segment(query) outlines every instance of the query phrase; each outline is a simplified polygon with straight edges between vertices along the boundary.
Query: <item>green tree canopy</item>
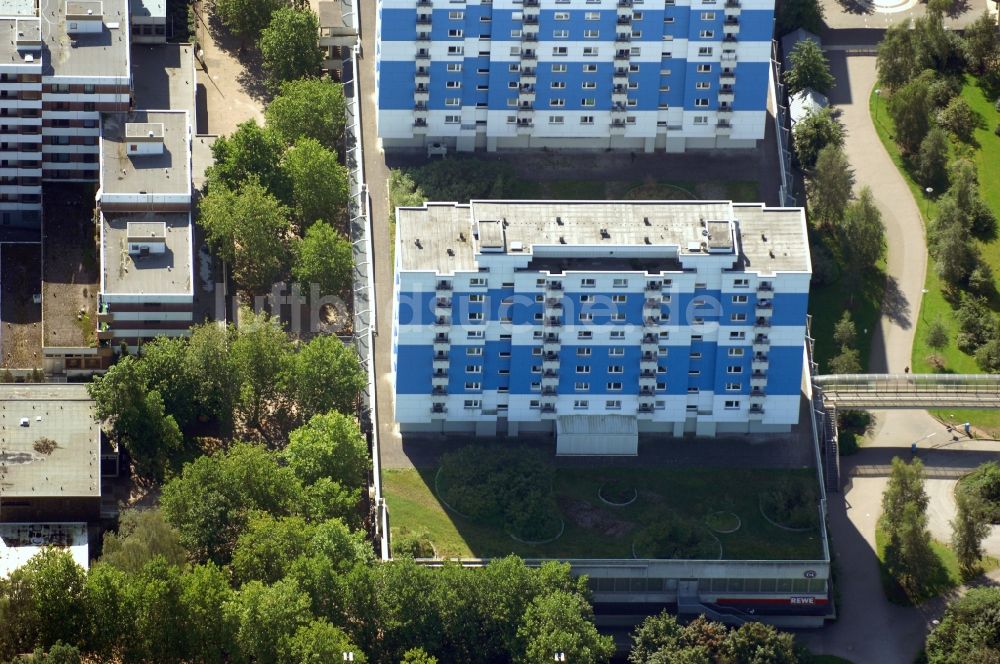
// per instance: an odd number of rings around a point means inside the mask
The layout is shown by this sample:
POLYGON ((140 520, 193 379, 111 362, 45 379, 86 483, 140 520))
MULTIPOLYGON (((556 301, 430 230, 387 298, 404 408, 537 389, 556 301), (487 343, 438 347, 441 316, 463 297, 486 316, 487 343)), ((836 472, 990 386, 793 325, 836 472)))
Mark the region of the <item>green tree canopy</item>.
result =
POLYGON ((199 661, 214 664, 221 664, 226 661, 226 655, 234 650, 232 628, 229 622, 222 619, 224 608, 233 598, 234 592, 230 586, 228 571, 211 563, 194 566, 181 576, 180 600, 186 620, 185 639, 189 646, 190 653, 199 661))
POLYGON ((237 393, 237 384, 233 379, 235 369, 232 364, 229 349, 230 335, 226 328, 216 323, 206 323, 192 327, 185 359, 184 370, 193 385, 193 396, 200 409, 206 416, 219 420, 224 432, 231 426, 237 393))
POLYGON ((1000 642, 996 639, 1000 631, 1000 589, 993 587, 972 588, 948 605, 940 624, 931 631, 927 638, 926 647, 928 664, 964 664, 968 662, 994 662, 1000 660, 1000 642))
POLYGON ((555 653, 565 653, 566 661, 584 664, 594 664, 608 661, 615 651, 613 637, 599 635, 592 621, 592 611, 590 606, 579 594, 556 591, 535 598, 525 612, 518 634, 525 644, 524 654, 517 661, 529 663, 548 661, 555 653))
POLYGON ((268 584, 275 583, 286 576, 291 562, 305 553, 312 537, 312 529, 302 517, 296 516, 275 517, 265 512, 256 512, 250 516, 246 528, 238 537, 233 553, 231 567, 235 581, 240 584, 255 580, 268 584))
POLYGON ((878 78, 881 83, 890 89, 895 89, 901 87, 918 73, 913 70, 917 66, 916 41, 909 20, 889 26, 886 30, 881 41, 878 46, 877 65, 878 78))
POLYGON ((217 0, 214 6, 215 10, 225 27, 244 41, 254 38, 270 23, 272 15, 277 9, 287 6, 287 0, 217 0))
POLYGON ((346 105, 342 85, 325 78, 304 78, 282 82, 279 93, 265 108, 266 125, 275 131, 287 145, 295 144, 301 137, 314 139, 329 150, 336 151, 343 137, 346 121, 346 105))
POLYGON ((811 113, 795 124, 793 131, 795 153, 800 165, 804 170, 811 171, 815 166, 820 151, 828 145, 843 146, 844 138, 844 130, 830 108, 825 108, 815 112, 811 113))
POLYGON ((282 402, 287 384, 287 373, 292 357, 292 349, 288 338, 277 320, 265 314, 255 314, 244 308, 240 314, 240 322, 230 346, 232 361, 240 380, 237 411, 248 426, 263 431, 265 413, 272 418, 276 416, 276 412, 285 409, 282 402))
POLYGON ((857 334, 855 324, 851 317, 850 312, 845 310, 841 318, 835 325, 833 336, 835 343, 841 346, 853 347, 856 341, 857 334))
POLYGON ((291 187, 288 177, 281 164, 285 149, 282 139, 269 127, 262 127, 252 119, 241 123, 231 135, 218 138, 211 147, 214 163, 207 169, 208 191, 221 188, 236 191, 249 181, 256 180, 274 197, 286 204, 291 203, 291 187))
POLYGON ((158 337, 143 346, 137 368, 143 383, 149 389, 155 389, 161 394, 166 412, 173 416, 179 427, 185 427, 194 419, 197 409, 194 399, 195 385, 189 374, 185 371, 188 346, 187 339, 178 337, 158 337))
POLYGON ((859 281, 863 272, 873 270, 884 255, 886 248, 885 228, 879 211, 875 204, 874 198, 870 188, 866 186, 861 189, 857 199, 849 203, 844 213, 844 217, 841 223, 841 234, 844 247, 848 248, 852 258, 852 263, 857 269, 850 271, 854 279, 859 281))
POLYGON ((364 664, 367 660, 358 648, 342 630, 325 620, 313 620, 308 624, 299 628, 291 639, 289 649, 292 657, 289 661, 299 664, 325 664, 343 661, 344 652, 353 655, 352 662, 364 664))
POLYGON ((909 153, 916 153, 919 149, 930 128, 930 110, 928 93, 929 81, 926 76, 919 76, 898 88, 891 96, 888 103, 888 109, 892 117, 896 128, 895 139, 903 151, 909 153))
POLYGON ((819 45, 810 39, 805 39, 798 42, 794 47, 788 57, 791 65, 784 75, 784 80, 790 95, 805 89, 810 88, 825 95, 835 84, 835 80, 830 71, 829 64, 819 45))
POLYGON ((824 27, 824 9, 822 3, 817 0, 788 0, 779 4, 779 9, 777 17, 776 36, 782 36, 794 30, 802 28, 818 35, 824 27))
POLYGON ((975 571, 978 564, 983 555, 982 542, 990 534, 990 524, 988 520, 986 507, 981 496, 976 493, 959 490, 955 492, 957 510, 955 519, 951 520, 952 534, 951 543, 963 572, 969 574, 975 571))
POLYGON ((293 640, 299 629, 308 625, 312 620, 308 596, 300 590, 295 582, 286 579, 269 586, 257 581, 252 581, 244 585, 224 608, 226 618, 233 625, 237 657, 240 662, 257 662, 261 664, 283 664, 291 661, 293 640))
POLYGON ((358 396, 367 381, 354 348, 348 346, 332 335, 318 335, 302 346, 291 362, 291 380, 302 419, 307 420, 315 415, 326 413, 333 410, 347 414, 355 413, 358 396))
POLYGON ((316 139, 305 137, 298 139, 285 155, 284 168, 291 184, 293 208, 301 228, 307 228, 319 219, 336 223, 345 219, 348 200, 348 183, 346 167, 340 164, 337 155, 326 148, 316 139))
POLYGON ((810 207, 813 216, 823 223, 835 225, 841 220, 851 196, 854 182, 854 173, 843 150, 838 145, 828 145, 819 152, 809 192, 810 207))
POLYGON ((237 191, 215 188, 201 200, 199 220, 214 251, 232 267, 234 278, 240 286, 255 294, 267 293, 274 282, 281 278, 289 263, 291 230, 287 209, 259 183, 252 181, 246 183, 237 191))
POLYGON ((353 247, 350 241, 330 225, 323 221, 317 221, 308 228, 302 241, 298 243, 295 260, 292 270, 293 276, 299 283, 311 285, 316 284, 321 295, 345 295, 350 292, 354 273, 353 247))
POLYGON ((345 487, 356 488, 363 484, 370 465, 367 444, 354 419, 336 412, 313 416, 306 425, 293 431, 287 446, 281 453, 283 459, 304 484, 311 484, 324 477, 329 478, 345 487))
POLYGON ((159 556, 172 565, 183 566, 187 561, 187 553, 180 541, 179 533, 165 519, 159 508, 129 508, 120 514, 118 532, 106 531, 104 537, 101 561, 130 573, 137 573, 152 559, 159 556))
POLYGON ((963 51, 967 65, 974 73, 983 73, 995 69, 1000 63, 1000 43, 997 32, 997 20, 985 11, 972 23, 966 26, 963 32, 963 51))
POLYGON ((949 140, 945 131, 939 127, 935 126, 930 129, 920 145, 917 161, 917 174, 919 182, 925 186, 929 186, 938 192, 943 192, 948 185, 949 140))
POLYGON ((261 31, 259 43, 263 61, 263 66, 273 87, 279 90, 281 82, 318 75, 322 62, 322 53, 318 46, 319 22, 315 14, 309 9, 283 8, 273 12, 270 23, 261 31))
POLYGON ((975 112, 964 98, 956 95, 942 110, 937 113, 937 124, 951 132, 960 140, 968 143, 972 141, 974 132, 983 122, 981 117, 975 112))

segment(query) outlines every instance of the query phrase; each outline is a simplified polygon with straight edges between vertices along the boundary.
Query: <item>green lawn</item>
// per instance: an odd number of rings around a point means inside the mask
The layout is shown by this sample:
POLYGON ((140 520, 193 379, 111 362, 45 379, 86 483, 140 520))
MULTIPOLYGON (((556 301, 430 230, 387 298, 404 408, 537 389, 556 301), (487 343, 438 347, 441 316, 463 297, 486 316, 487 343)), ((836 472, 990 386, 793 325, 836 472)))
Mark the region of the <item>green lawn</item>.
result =
POLYGON ((823 551, 818 529, 805 532, 789 532, 771 525, 760 515, 758 495, 784 477, 810 486, 816 482, 813 470, 677 469, 629 469, 617 468, 557 469, 553 488, 566 527, 563 536, 553 542, 541 545, 525 545, 510 538, 502 529, 471 521, 447 510, 437 498, 433 488, 437 468, 414 470, 387 470, 382 474, 393 536, 406 533, 428 536, 440 557, 494 557, 512 553, 526 557, 593 558, 632 558, 632 542, 636 534, 666 508, 703 523, 708 514, 721 510, 735 512, 743 523, 736 533, 716 535, 723 545, 723 557, 731 559, 820 559, 823 551), (636 486, 640 496, 631 506, 614 508, 603 504, 596 495, 600 485, 614 479, 636 486))
MULTIPOLYGON (((958 350, 955 344, 958 328, 952 307, 944 296, 933 258, 929 258, 925 292, 918 319, 912 354, 912 371, 931 373, 932 368, 927 358, 933 352, 925 343, 927 325, 936 320, 941 320, 949 332, 949 345, 935 352, 943 357, 947 373, 980 373, 973 357, 958 350)), ((969 76, 961 94, 984 120, 983 126, 974 133, 978 146, 974 153, 979 172, 980 189, 984 199, 994 212, 1000 217, 1000 138, 993 131, 1000 117, 973 77, 969 76)), ((926 195, 923 187, 913 179, 892 137, 894 126, 884 96, 879 97, 871 93, 870 108, 873 118, 877 116, 876 129, 886 149, 910 188, 926 225, 936 214, 936 201, 926 195)), ((932 412, 936 417, 953 424, 969 421, 993 437, 1000 437, 1000 410, 949 410, 932 412)), ((979 242, 980 252, 993 268, 996 275, 1000 275, 1000 239, 989 242, 979 242)))

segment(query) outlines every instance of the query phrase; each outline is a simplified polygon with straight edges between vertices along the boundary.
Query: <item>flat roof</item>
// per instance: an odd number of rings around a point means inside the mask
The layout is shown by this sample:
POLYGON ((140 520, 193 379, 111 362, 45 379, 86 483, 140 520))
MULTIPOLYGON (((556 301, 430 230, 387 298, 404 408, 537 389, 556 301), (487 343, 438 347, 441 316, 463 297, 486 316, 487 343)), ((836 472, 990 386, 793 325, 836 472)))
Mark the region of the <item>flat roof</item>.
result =
POLYGON ((42 21, 42 30, 45 48, 41 51, 43 59, 43 74, 50 76, 80 76, 125 77, 129 76, 127 31, 130 30, 127 0, 104 0, 100 2, 89 0, 39 0, 41 15, 46 19, 42 21), (93 33, 67 33, 67 11, 85 15, 89 9, 96 17, 99 11, 101 15, 101 30, 93 33))
POLYGON ((190 44, 167 43, 163 44, 140 44, 132 43, 131 58, 133 93, 136 109, 143 110, 170 109, 175 110, 185 110, 189 112, 192 124, 195 119, 195 76, 193 48, 190 44))
POLYGON ((44 548, 48 547, 69 550, 75 562, 86 570, 89 565, 89 550, 87 524, 83 523, 1 523, 0 528, 0 578, 6 577, 27 562, 44 548))
POLYGON ((166 0, 130 0, 130 11, 132 16, 153 17, 166 17, 166 0))
POLYGON ((100 426, 94 415, 94 403, 87 392, 86 384, 0 384, 0 500, 12 497, 97 497, 101 496, 100 463, 100 426))
POLYGON ((103 193, 120 194, 184 194, 190 192, 191 175, 189 161, 188 126, 188 115, 186 111, 138 111, 127 114, 109 114, 103 116, 102 123, 101 148, 102 152, 101 189, 103 193), (149 130, 162 133, 164 148, 162 154, 127 155, 128 132, 139 132, 137 142, 146 141, 149 130))
MULTIPOLYGON (((639 201, 617 202, 573 201, 473 201, 469 204, 429 203, 419 208, 401 208, 396 215, 401 247, 401 264, 403 270, 429 270, 443 273, 478 270, 477 255, 501 253, 531 256, 534 245, 601 246, 676 246, 680 255, 715 255, 740 252, 737 268, 755 272, 811 271, 804 213, 801 208, 767 208, 762 204, 737 204, 727 201, 639 201)), ((594 268, 600 270, 600 259, 595 259, 594 268)), ((579 258, 586 259, 586 252, 581 250, 579 258)))
POLYGON ((192 244, 192 231, 189 213, 108 213, 103 215, 102 278, 102 292, 114 294, 186 294, 192 292, 191 248, 192 244), (151 232, 159 228, 165 229, 165 252, 140 256, 128 253, 128 239, 131 232, 151 232))

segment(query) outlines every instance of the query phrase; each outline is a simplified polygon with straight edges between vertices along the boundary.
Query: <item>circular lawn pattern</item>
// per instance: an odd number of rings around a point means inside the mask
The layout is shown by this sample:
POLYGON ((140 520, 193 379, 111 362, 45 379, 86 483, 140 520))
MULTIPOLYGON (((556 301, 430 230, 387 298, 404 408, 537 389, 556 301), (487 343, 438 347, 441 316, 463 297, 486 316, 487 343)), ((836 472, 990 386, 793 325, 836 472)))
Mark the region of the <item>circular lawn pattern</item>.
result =
POLYGON ((740 517, 734 513, 726 511, 717 511, 710 514, 706 517, 706 525, 713 531, 722 534, 730 534, 738 531, 742 525, 740 517))
POLYGON ((600 486, 598 490, 598 498, 604 503, 613 507, 622 507, 627 506, 635 502, 638 496, 638 492, 636 488, 628 485, 618 480, 611 480, 600 486))
POLYGON ((683 519, 672 513, 666 513, 662 518, 656 519, 654 523, 640 531, 633 542, 632 549, 633 558, 664 559, 717 560, 722 558, 723 550, 721 541, 706 527, 693 521, 683 519))

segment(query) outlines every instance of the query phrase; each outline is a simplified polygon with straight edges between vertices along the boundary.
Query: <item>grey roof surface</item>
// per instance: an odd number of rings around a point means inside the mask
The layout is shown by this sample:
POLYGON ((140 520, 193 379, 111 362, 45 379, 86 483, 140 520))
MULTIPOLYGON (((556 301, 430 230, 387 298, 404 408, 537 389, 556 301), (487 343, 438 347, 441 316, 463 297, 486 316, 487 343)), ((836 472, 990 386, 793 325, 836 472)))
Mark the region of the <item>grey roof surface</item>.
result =
POLYGON ((166 0, 130 0, 129 5, 132 16, 149 17, 166 17, 166 0))
MULTIPOLYGON (((474 201, 468 205, 430 203, 422 208, 401 208, 397 214, 402 269, 447 272, 477 270, 476 256, 483 248, 472 232, 474 218, 480 228, 489 228, 488 247, 497 245, 510 254, 520 242, 520 254, 531 255, 533 245, 565 245, 629 246, 652 245, 677 247, 681 256, 687 254, 689 245, 708 241, 710 252, 732 250, 730 236, 723 237, 730 221, 735 220, 743 263, 736 268, 754 272, 811 271, 804 213, 800 208, 766 208, 761 204, 733 204, 727 201, 688 202, 678 201, 583 202, 579 201, 474 201), (507 224, 485 225, 482 221, 499 221, 507 224), (497 240, 498 229, 503 231, 503 242, 497 240), (704 227, 711 234, 706 238, 702 232, 704 227)), ((600 269, 601 263, 595 260, 593 269, 600 269)))
POLYGON ((103 291, 112 294, 185 294, 192 292, 191 271, 191 252, 192 232, 189 215, 185 213, 108 213, 103 216, 103 244, 102 251, 103 291), (127 250, 127 239, 131 221, 133 233, 149 224, 165 223, 166 230, 165 237, 166 251, 159 254, 150 254, 142 257, 130 255, 127 250))
POLYGON ((102 15, 103 19, 102 30, 96 33, 76 33, 72 35, 67 33, 66 0, 40 0, 43 38, 43 74, 51 76, 85 76, 128 77, 128 36, 129 28, 127 0, 103 0, 102 15), (109 28, 116 23, 118 28, 109 28))
POLYGON ((829 101, 826 96, 810 88, 805 88, 789 98, 789 110, 791 122, 793 126, 810 114, 816 112, 829 105, 829 101))
POLYGON ((191 177, 188 154, 188 114, 183 111, 139 111, 127 114, 111 114, 103 116, 101 145, 103 165, 101 176, 101 192, 117 194, 143 193, 156 194, 182 194, 190 191, 191 177), (125 137, 126 128, 135 123, 163 124, 164 153, 156 155, 128 155, 125 137))
POLYGON ((132 44, 131 61, 135 108, 141 110, 169 109, 174 110, 187 110, 192 123, 195 117, 195 76, 193 50, 190 44, 167 43, 151 45, 143 44, 132 44))
POLYGON ((56 496, 100 496, 100 427, 94 418, 93 404, 84 384, 1 384, 0 389, 0 498, 23 496, 39 497, 56 496), (56 448, 48 454, 35 450, 35 442, 42 438, 48 438, 56 442, 56 448), (28 419, 28 426, 20 426, 23 418, 28 419))

